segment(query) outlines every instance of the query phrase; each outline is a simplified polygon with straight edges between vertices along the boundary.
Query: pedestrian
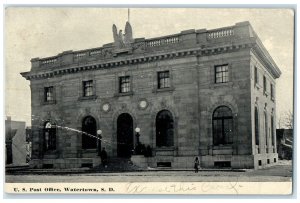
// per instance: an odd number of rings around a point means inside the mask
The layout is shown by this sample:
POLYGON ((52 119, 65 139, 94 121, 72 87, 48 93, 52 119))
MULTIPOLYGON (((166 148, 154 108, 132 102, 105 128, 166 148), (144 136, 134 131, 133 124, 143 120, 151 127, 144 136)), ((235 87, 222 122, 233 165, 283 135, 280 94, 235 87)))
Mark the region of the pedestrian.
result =
POLYGON ((104 168, 105 167, 106 169, 107 165, 107 161, 108 163, 107 158, 108 158, 107 153, 104 147, 103 146, 101 153, 100 152, 101 162, 104 168))
POLYGON ((194 163, 195 174, 196 173, 198 173, 200 163, 198 157, 196 157, 194 163))

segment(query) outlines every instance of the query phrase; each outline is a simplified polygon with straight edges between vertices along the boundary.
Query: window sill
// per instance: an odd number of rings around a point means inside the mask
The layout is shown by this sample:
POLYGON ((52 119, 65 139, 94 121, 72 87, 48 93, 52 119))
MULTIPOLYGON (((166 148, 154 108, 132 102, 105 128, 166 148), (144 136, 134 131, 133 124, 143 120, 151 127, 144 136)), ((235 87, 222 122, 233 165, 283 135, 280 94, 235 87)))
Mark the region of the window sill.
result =
POLYGON ((154 149, 157 151, 174 151, 175 149, 175 147, 173 146, 168 147, 166 146, 162 146, 158 147, 158 146, 154 149))
POLYGON ((264 90, 264 94, 267 98, 269 96, 269 92, 265 91, 264 90))
POLYGON ((53 155, 57 153, 57 150, 55 149, 51 150, 48 150, 44 151, 44 155, 53 155))
POLYGON ((220 144, 218 145, 214 145, 213 148, 214 150, 223 149, 231 149, 232 148, 232 144, 220 144))
POLYGON ((255 83, 255 86, 258 90, 262 88, 263 87, 258 84, 260 83, 255 83))
POLYGON ((97 99, 97 96, 95 95, 91 95, 93 96, 83 96, 78 98, 79 101, 94 100, 97 99))
POLYGON ((175 88, 173 87, 169 87, 167 88, 163 88, 159 89, 157 88, 153 89, 152 93, 153 91, 153 93, 164 92, 171 92, 175 90, 175 88))
POLYGON ((85 153, 97 153, 97 149, 95 148, 91 149, 82 149, 82 152, 85 153))
POLYGON ((43 105, 55 105, 56 104, 56 100, 52 100, 50 101, 45 101, 44 100, 43 105))
POLYGON ((232 86, 231 87, 233 86, 233 82, 232 82, 228 81, 230 82, 220 83, 214 83, 210 86, 213 88, 219 88, 232 86))
POLYGON ((127 96, 131 96, 135 93, 132 91, 128 92, 120 93, 116 93, 114 96, 116 97, 127 96))

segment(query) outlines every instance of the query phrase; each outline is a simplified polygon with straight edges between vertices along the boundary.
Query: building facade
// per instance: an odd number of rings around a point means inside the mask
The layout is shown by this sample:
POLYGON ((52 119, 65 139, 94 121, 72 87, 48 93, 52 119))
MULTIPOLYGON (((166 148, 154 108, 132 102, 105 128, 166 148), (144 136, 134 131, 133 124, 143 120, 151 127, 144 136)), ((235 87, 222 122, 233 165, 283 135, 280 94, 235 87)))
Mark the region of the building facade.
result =
POLYGON ((26 162, 27 153, 26 148, 25 127, 25 122, 21 121, 15 121, 10 119, 12 118, 8 116, 6 120, 5 121, 5 138, 6 150, 5 154, 6 160, 6 166, 19 166, 24 165, 28 162, 26 162))
POLYGON ((98 149, 104 146, 110 157, 130 157, 135 146, 139 141, 152 149, 152 157, 131 156, 132 160, 137 165, 154 167, 167 166, 174 168, 193 168, 195 156, 199 156, 201 167, 259 168, 272 164, 277 161, 275 129, 276 118, 275 81, 281 73, 248 21, 213 30, 188 30, 172 35, 149 39, 132 37, 132 28, 127 22, 124 35, 113 26, 114 41, 99 48, 77 51, 66 51, 53 57, 31 59, 32 65, 30 72, 21 73, 23 77, 30 81, 32 109, 32 166, 39 168, 45 167, 66 168, 89 166, 96 166, 100 164, 98 149), (136 136, 135 128, 140 129, 139 136, 136 136), (101 134, 101 140, 97 138, 98 134, 101 134))

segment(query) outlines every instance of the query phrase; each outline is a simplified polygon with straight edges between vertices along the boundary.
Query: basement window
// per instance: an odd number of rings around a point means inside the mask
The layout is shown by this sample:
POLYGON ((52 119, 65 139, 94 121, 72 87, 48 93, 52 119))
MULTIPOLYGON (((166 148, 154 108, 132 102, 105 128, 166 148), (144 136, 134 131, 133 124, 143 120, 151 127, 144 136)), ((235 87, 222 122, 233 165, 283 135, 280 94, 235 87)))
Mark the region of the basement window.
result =
POLYGON ((229 161, 216 161, 215 163, 214 161, 214 166, 218 168, 230 168, 231 166, 231 162, 229 161))
POLYGON ((45 169, 52 169, 53 168, 53 164, 43 164, 42 168, 43 167, 45 169))
POLYGON ((157 167, 171 167, 171 162, 157 162, 157 167))
POLYGON ((93 167, 93 164, 91 163, 82 163, 81 166, 82 168, 86 167, 91 168, 93 167))
POLYGON ((258 165, 261 166, 262 166, 262 161, 260 160, 258 160, 258 165))

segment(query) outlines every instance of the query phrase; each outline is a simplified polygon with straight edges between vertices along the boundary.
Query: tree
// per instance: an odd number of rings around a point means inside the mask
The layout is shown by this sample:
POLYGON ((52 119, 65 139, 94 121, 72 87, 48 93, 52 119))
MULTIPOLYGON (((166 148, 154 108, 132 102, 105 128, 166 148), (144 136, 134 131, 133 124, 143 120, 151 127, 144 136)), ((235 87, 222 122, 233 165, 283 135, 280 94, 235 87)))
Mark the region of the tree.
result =
POLYGON ((293 112, 290 110, 288 110, 281 114, 279 118, 278 119, 278 127, 279 129, 284 128, 289 129, 293 129, 294 123, 293 112))

